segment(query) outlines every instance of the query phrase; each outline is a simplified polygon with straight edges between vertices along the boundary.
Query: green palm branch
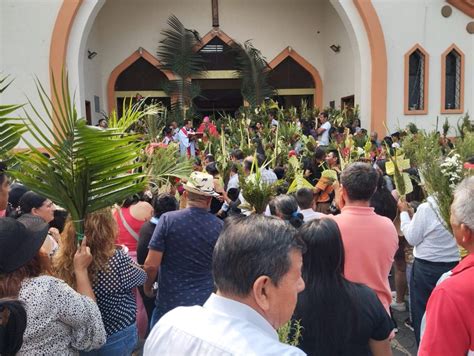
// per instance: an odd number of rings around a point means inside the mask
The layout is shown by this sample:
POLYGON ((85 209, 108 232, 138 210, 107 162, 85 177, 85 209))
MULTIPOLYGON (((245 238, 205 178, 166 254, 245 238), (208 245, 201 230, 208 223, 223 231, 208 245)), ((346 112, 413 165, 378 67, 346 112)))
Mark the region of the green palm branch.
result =
POLYGON ((237 75, 242 81, 241 91, 243 97, 253 108, 263 103, 264 99, 267 97, 273 96, 275 92, 268 82, 269 68, 261 52, 253 46, 250 40, 247 40, 243 45, 237 43, 234 48, 236 56, 236 63, 237 75))
POLYGON ((149 157, 147 166, 148 168, 147 174, 149 178, 150 183, 157 188, 167 184, 171 178, 187 179, 190 175, 193 169, 193 161, 179 154, 179 145, 172 143, 167 146, 159 146, 154 149, 153 154, 149 157))
MULTIPOLYGON (((4 156, 7 152, 14 148, 19 142, 21 138, 21 136, 26 130, 25 126, 22 124, 21 119, 8 117, 10 114, 23 107, 23 105, 0 105, 0 156, 4 156)), ((2 94, 12 82, 12 80, 8 81, 9 76, 0 77, 0 94, 2 94)))
POLYGON ((175 15, 171 15, 168 19, 168 24, 170 28, 162 31, 161 33, 164 37, 159 43, 157 55, 161 63, 161 69, 170 70, 177 76, 177 79, 169 82, 164 85, 163 89, 168 95, 178 97, 176 108, 182 110, 186 107, 191 107, 193 99, 199 95, 200 89, 198 85, 190 81, 191 77, 200 73, 204 70, 204 59, 199 53, 195 51, 195 47, 201 43, 201 39, 197 31, 185 28, 181 22, 175 15))
POLYGON ((256 154, 254 154, 253 162, 251 168, 251 173, 249 176, 245 176, 241 168, 239 172, 239 184, 241 188, 241 192, 245 202, 242 206, 242 208, 253 211, 258 214, 262 214, 264 213, 269 202, 276 194, 276 190, 279 183, 277 182, 270 184, 265 183, 262 179, 261 173, 261 169, 266 168, 270 162, 265 163, 262 167, 259 167, 257 161, 256 154))
POLYGON ((146 186, 145 174, 132 172, 143 164, 136 161, 144 146, 137 135, 126 133, 123 129, 111 128, 103 130, 99 128, 88 126, 83 118, 79 118, 70 95, 67 76, 63 75, 61 79, 60 95, 53 77, 52 82, 54 97, 59 106, 55 108, 41 83, 37 80, 37 89, 44 117, 37 108, 30 103, 33 115, 25 110, 25 124, 28 132, 51 157, 47 158, 30 140, 24 140, 31 151, 17 155, 21 164, 19 171, 15 171, 11 174, 31 189, 48 198, 68 211, 74 224, 79 240, 83 236, 83 222, 86 215, 122 201, 127 197, 143 190, 146 186), (48 119, 52 124, 52 128, 49 124, 48 119), (57 121, 52 120, 57 117, 57 121))
POLYGON ((122 108, 122 116, 118 117, 117 113, 115 110, 111 112, 108 118, 107 122, 109 128, 114 128, 123 131, 128 131, 131 127, 148 114, 148 109, 144 111, 144 100, 141 100, 133 105, 132 98, 129 98, 124 100, 122 108))

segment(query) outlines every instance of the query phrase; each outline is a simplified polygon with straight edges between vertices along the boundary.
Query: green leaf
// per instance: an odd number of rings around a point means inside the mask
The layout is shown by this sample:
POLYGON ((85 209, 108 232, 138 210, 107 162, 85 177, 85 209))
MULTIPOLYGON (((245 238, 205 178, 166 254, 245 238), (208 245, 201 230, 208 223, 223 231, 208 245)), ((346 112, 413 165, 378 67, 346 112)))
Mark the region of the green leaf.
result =
POLYGON ((242 95, 246 101, 248 101, 251 107, 255 107, 263 103, 264 99, 274 95, 275 91, 268 82, 269 68, 261 52, 253 46, 250 40, 247 40, 243 45, 236 43, 233 50, 236 57, 236 67, 238 77, 242 79, 242 85, 241 89, 242 95))
POLYGON ((31 189, 43 195, 68 210, 75 221, 76 232, 82 233, 83 227, 81 223, 88 214, 122 201, 127 197, 143 190, 147 183, 144 174, 134 173, 130 170, 143 166, 143 162, 135 162, 136 158, 140 156, 145 143, 138 141, 139 136, 126 132, 128 124, 141 115, 135 108, 125 111, 115 128, 103 130, 87 126, 84 119, 78 117, 74 104, 74 100, 69 93, 67 75, 63 75, 60 89, 57 88, 53 77, 53 95, 59 104, 57 108, 52 109, 52 102, 39 82, 37 82, 37 90, 45 115, 41 114, 37 108, 31 105, 33 116, 27 113, 25 120, 26 128, 32 137, 50 153, 51 159, 47 158, 26 139, 31 152, 17 155, 20 165, 19 171, 11 171, 13 176, 25 184, 31 189), (53 131, 48 124, 54 116, 59 119, 53 131))

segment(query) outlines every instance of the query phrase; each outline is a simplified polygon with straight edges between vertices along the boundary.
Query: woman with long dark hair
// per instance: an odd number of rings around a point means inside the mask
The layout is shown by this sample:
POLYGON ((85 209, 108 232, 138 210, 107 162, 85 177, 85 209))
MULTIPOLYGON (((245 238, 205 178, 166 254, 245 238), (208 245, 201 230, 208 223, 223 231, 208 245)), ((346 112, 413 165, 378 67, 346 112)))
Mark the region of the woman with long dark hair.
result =
POLYGON ((363 285, 350 282, 343 276, 344 270, 344 251, 343 244, 338 226, 332 219, 326 218, 305 223, 299 231, 299 236, 306 243, 307 251, 303 257, 303 278, 306 284, 305 290, 300 294, 295 314, 295 319, 299 319, 303 328, 302 340, 299 347, 309 355, 368 355, 381 356, 391 355, 389 336, 393 328, 390 317, 374 292, 369 288, 363 285))
MULTIPOLYGON (((52 201, 32 191, 28 191, 22 195, 19 201, 19 209, 12 216, 18 218, 16 219, 28 228, 46 223, 48 224, 54 220, 54 215, 56 208, 52 201)), ((59 247, 60 234, 56 228, 50 228, 44 243, 43 248, 50 257, 52 257, 59 247)))
POLYGON ((270 201, 269 206, 270 211, 271 215, 276 216, 292 225, 293 227, 298 228, 302 226, 304 221, 304 217, 298 210, 298 204, 296 200, 293 196, 283 194, 276 197, 270 201))

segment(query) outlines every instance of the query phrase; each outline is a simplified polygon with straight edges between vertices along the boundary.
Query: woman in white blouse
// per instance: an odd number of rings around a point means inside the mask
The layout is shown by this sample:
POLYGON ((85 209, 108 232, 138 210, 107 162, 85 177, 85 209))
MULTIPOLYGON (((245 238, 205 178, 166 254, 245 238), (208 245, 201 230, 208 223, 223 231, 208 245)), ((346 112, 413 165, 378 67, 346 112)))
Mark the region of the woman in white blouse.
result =
POLYGON ((77 292, 61 280, 49 275, 50 263, 48 255, 41 249, 49 229, 48 224, 36 225, 31 229, 27 229, 22 223, 10 218, 0 218, 0 298, 14 298, 23 302, 27 315, 27 324, 23 339, 23 344, 17 355, 77 355, 79 350, 88 350, 99 348, 106 341, 106 335, 101 317, 89 279, 87 269, 92 261, 92 257, 84 239, 74 256, 74 271, 77 282, 77 292))

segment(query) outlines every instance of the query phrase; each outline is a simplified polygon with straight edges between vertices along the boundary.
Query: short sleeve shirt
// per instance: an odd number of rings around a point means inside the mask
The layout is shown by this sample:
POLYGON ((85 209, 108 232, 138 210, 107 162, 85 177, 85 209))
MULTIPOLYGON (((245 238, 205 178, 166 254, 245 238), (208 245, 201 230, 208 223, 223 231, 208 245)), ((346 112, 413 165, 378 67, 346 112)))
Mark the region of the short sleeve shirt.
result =
POLYGON ((331 123, 328 121, 321 125, 321 128, 324 128, 325 130, 320 136, 319 134, 318 140, 320 145, 325 146, 329 145, 329 131, 331 128, 331 123))
MULTIPOLYGON (((364 285, 358 284, 350 284, 349 292, 354 303, 356 314, 356 321, 357 325, 353 325, 347 344, 341 343, 339 350, 335 350, 335 354, 343 356, 356 355, 371 355, 369 344, 370 339, 381 341, 387 339, 394 327, 390 317, 374 291, 364 285)), ((318 354, 317 352, 313 353, 314 348, 311 338, 305 336, 304 328, 310 329, 307 323, 311 323, 311 320, 305 320, 305 316, 301 316, 303 329, 302 341, 299 347, 309 355, 318 354)), ((344 328, 344 324, 339 327, 344 328)))
POLYGON ((222 221, 205 210, 198 208, 188 208, 182 210, 165 213, 159 219, 149 245, 149 249, 163 252, 158 279, 158 292, 156 302, 158 317, 179 306, 203 305, 212 292, 214 287, 212 275, 212 255, 214 247, 223 225, 222 221))

